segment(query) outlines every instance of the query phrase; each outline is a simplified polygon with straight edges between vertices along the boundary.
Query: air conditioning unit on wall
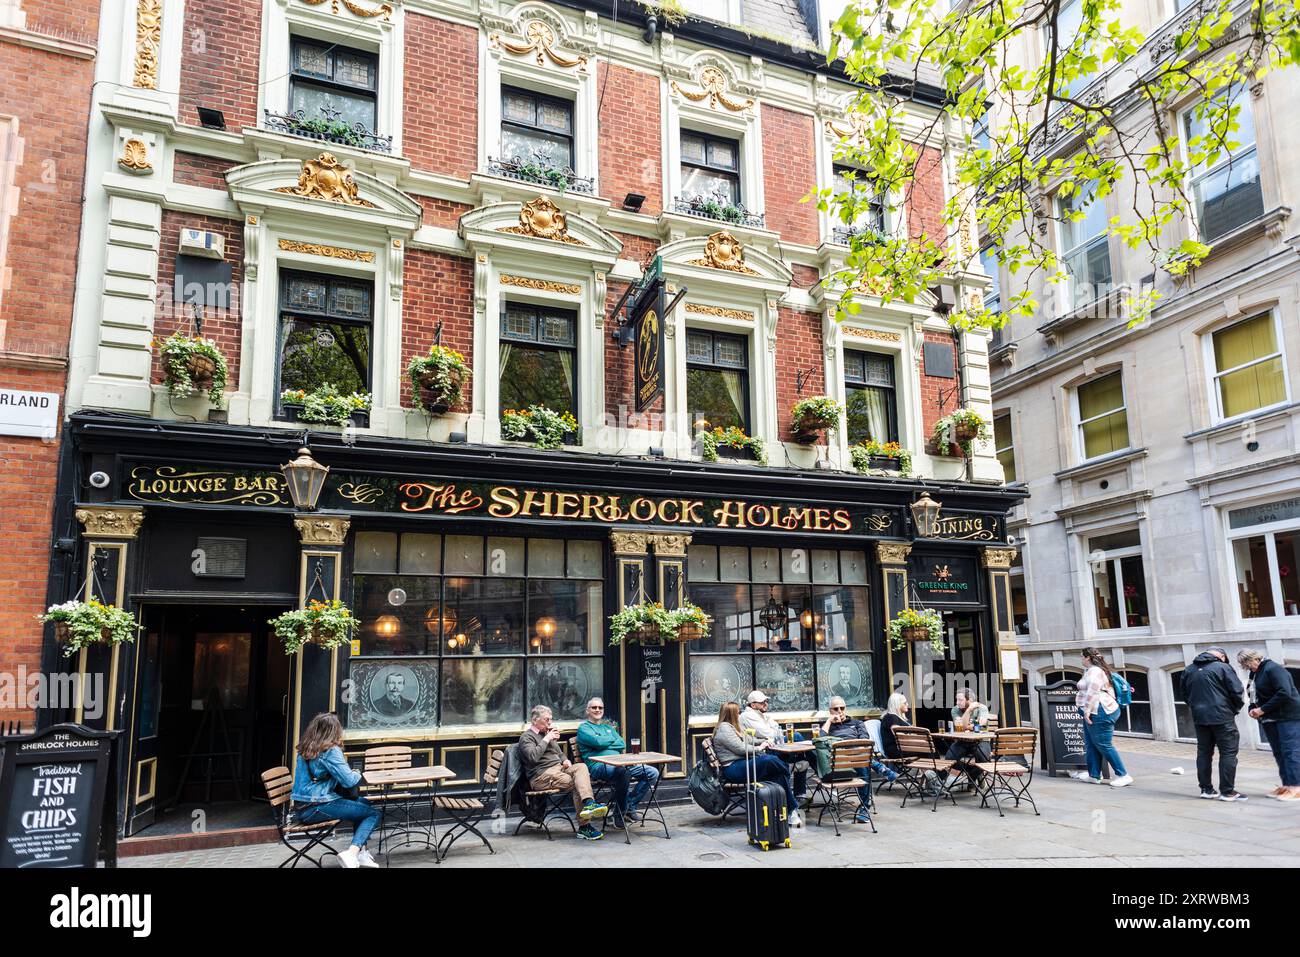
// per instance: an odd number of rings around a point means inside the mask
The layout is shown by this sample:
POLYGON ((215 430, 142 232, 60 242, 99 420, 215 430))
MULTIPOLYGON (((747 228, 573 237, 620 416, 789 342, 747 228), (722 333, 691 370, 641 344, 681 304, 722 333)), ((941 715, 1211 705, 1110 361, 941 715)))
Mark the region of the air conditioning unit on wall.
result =
POLYGON ((179 254, 195 256, 217 259, 224 259, 224 237, 217 233, 192 228, 182 227, 180 231, 179 244, 179 254))

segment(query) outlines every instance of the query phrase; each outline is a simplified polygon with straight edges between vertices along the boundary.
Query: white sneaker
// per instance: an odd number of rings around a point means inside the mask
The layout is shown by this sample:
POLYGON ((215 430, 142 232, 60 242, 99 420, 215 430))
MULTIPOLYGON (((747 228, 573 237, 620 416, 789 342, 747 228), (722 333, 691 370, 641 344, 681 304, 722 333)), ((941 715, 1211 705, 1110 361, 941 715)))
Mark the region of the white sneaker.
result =
POLYGON ((357 859, 360 867, 375 868, 381 867, 365 847, 360 849, 357 859))
POLYGON ((355 845, 350 845, 347 849, 338 854, 339 861, 344 868, 355 869, 360 866, 359 859, 359 850, 355 845))
POLYGON ((1133 782, 1133 778, 1129 775, 1123 775, 1123 776, 1112 779, 1109 786, 1116 788, 1120 788, 1130 786, 1133 782))

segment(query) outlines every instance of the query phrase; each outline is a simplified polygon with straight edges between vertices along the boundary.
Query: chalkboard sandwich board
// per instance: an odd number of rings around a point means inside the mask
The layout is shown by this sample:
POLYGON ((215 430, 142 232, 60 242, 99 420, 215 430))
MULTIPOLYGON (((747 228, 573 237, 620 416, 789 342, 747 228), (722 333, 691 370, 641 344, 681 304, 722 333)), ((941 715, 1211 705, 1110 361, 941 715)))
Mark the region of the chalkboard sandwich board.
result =
POLYGON ((1040 733, 1043 744, 1041 766, 1054 776, 1058 773, 1087 769, 1084 735, 1084 720, 1075 703, 1076 682, 1064 680, 1046 686, 1038 685, 1040 733))

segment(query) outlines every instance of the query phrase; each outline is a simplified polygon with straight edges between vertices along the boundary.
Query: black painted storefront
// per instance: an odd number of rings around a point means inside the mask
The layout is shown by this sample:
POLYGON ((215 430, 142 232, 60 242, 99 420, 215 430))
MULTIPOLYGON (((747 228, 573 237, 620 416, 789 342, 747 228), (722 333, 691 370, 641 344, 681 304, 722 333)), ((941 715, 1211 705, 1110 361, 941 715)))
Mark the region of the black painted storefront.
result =
MULTIPOLYGON (((981 558, 989 548, 1005 550, 1003 518, 1018 496, 995 486, 926 482, 924 488, 942 505, 953 539, 916 539, 908 507, 924 486, 912 480, 870 479, 837 473, 489 447, 345 437, 336 432, 311 432, 311 452, 332 470, 317 514, 296 514, 278 471, 302 443, 303 433, 80 413, 72 418, 64 448, 49 600, 66 601, 86 579, 90 557, 98 555, 92 588, 120 598, 147 626, 133 647, 92 649, 80 666, 106 676, 113 704, 98 725, 124 731, 119 791, 129 832, 147 827, 174 780, 179 757, 158 751, 158 721, 168 694, 157 647, 172 622, 193 646, 239 631, 312 597, 339 597, 350 604, 370 557, 357 555, 358 535, 382 544, 387 534, 450 538, 561 540, 588 543, 564 552, 581 582, 598 583, 601 603, 588 652, 599 664, 598 690, 627 737, 686 759, 669 774, 679 778, 694 760, 707 715, 691 715, 691 654, 682 647, 608 647, 606 616, 639 594, 671 604, 690 591, 687 543, 721 549, 865 556, 862 608, 868 612, 874 706, 883 706, 893 674, 913 671, 911 652, 887 650, 883 624, 907 601, 920 574, 944 564, 967 580, 964 594, 921 594, 921 601, 976 621, 979 666, 996 670, 998 631, 998 573, 981 558), (246 561, 238 578, 195 574, 196 555, 215 548, 220 561, 230 561, 229 546, 246 561), (329 540, 339 517, 349 524, 340 544, 329 540), (99 489, 89 479, 97 471, 109 478, 99 489), (97 524, 83 515, 98 509, 107 517, 97 524), (139 516, 124 525, 118 511, 139 516)), ((349 648, 328 652, 312 647, 288 659, 254 632, 248 707, 243 734, 258 739, 241 747, 245 782, 268 761, 283 763, 307 720, 319 710, 336 710, 346 719, 355 694, 349 648), (284 716, 274 746, 266 737, 281 679, 284 716)), ((517 720, 459 721, 445 727, 349 727, 346 749, 352 759, 381 740, 411 744, 417 762, 445 763, 459 774, 451 788, 476 781, 492 748, 516 740, 529 700, 521 700, 517 720)), ((50 638, 44 656, 47 671, 68 667, 50 638)), ((539 656, 536 687, 577 670, 557 668, 549 679, 539 656)), ((194 701, 183 738, 211 707, 194 701)), ((468 660, 439 650, 444 675, 468 660)), ((399 694, 424 680, 419 666, 409 669, 399 694)), ((385 629, 410 634, 397 606, 385 629)), ((787 718, 803 728, 811 725, 812 710, 787 718)), ((384 655, 362 654, 358 668, 370 667, 384 655)), ((50 713, 46 722, 76 715, 50 713)), ((535 663, 526 652, 519 670, 535 663)))

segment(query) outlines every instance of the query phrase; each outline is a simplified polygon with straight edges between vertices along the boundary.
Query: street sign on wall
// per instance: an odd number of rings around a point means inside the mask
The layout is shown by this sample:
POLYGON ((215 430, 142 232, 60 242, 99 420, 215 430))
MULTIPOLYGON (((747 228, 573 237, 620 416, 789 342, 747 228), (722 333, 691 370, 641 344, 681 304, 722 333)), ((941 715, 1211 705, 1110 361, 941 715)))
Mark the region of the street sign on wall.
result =
POLYGON ((57 433, 59 412, 59 394, 0 388, 0 434, 52 439, 57 433))

